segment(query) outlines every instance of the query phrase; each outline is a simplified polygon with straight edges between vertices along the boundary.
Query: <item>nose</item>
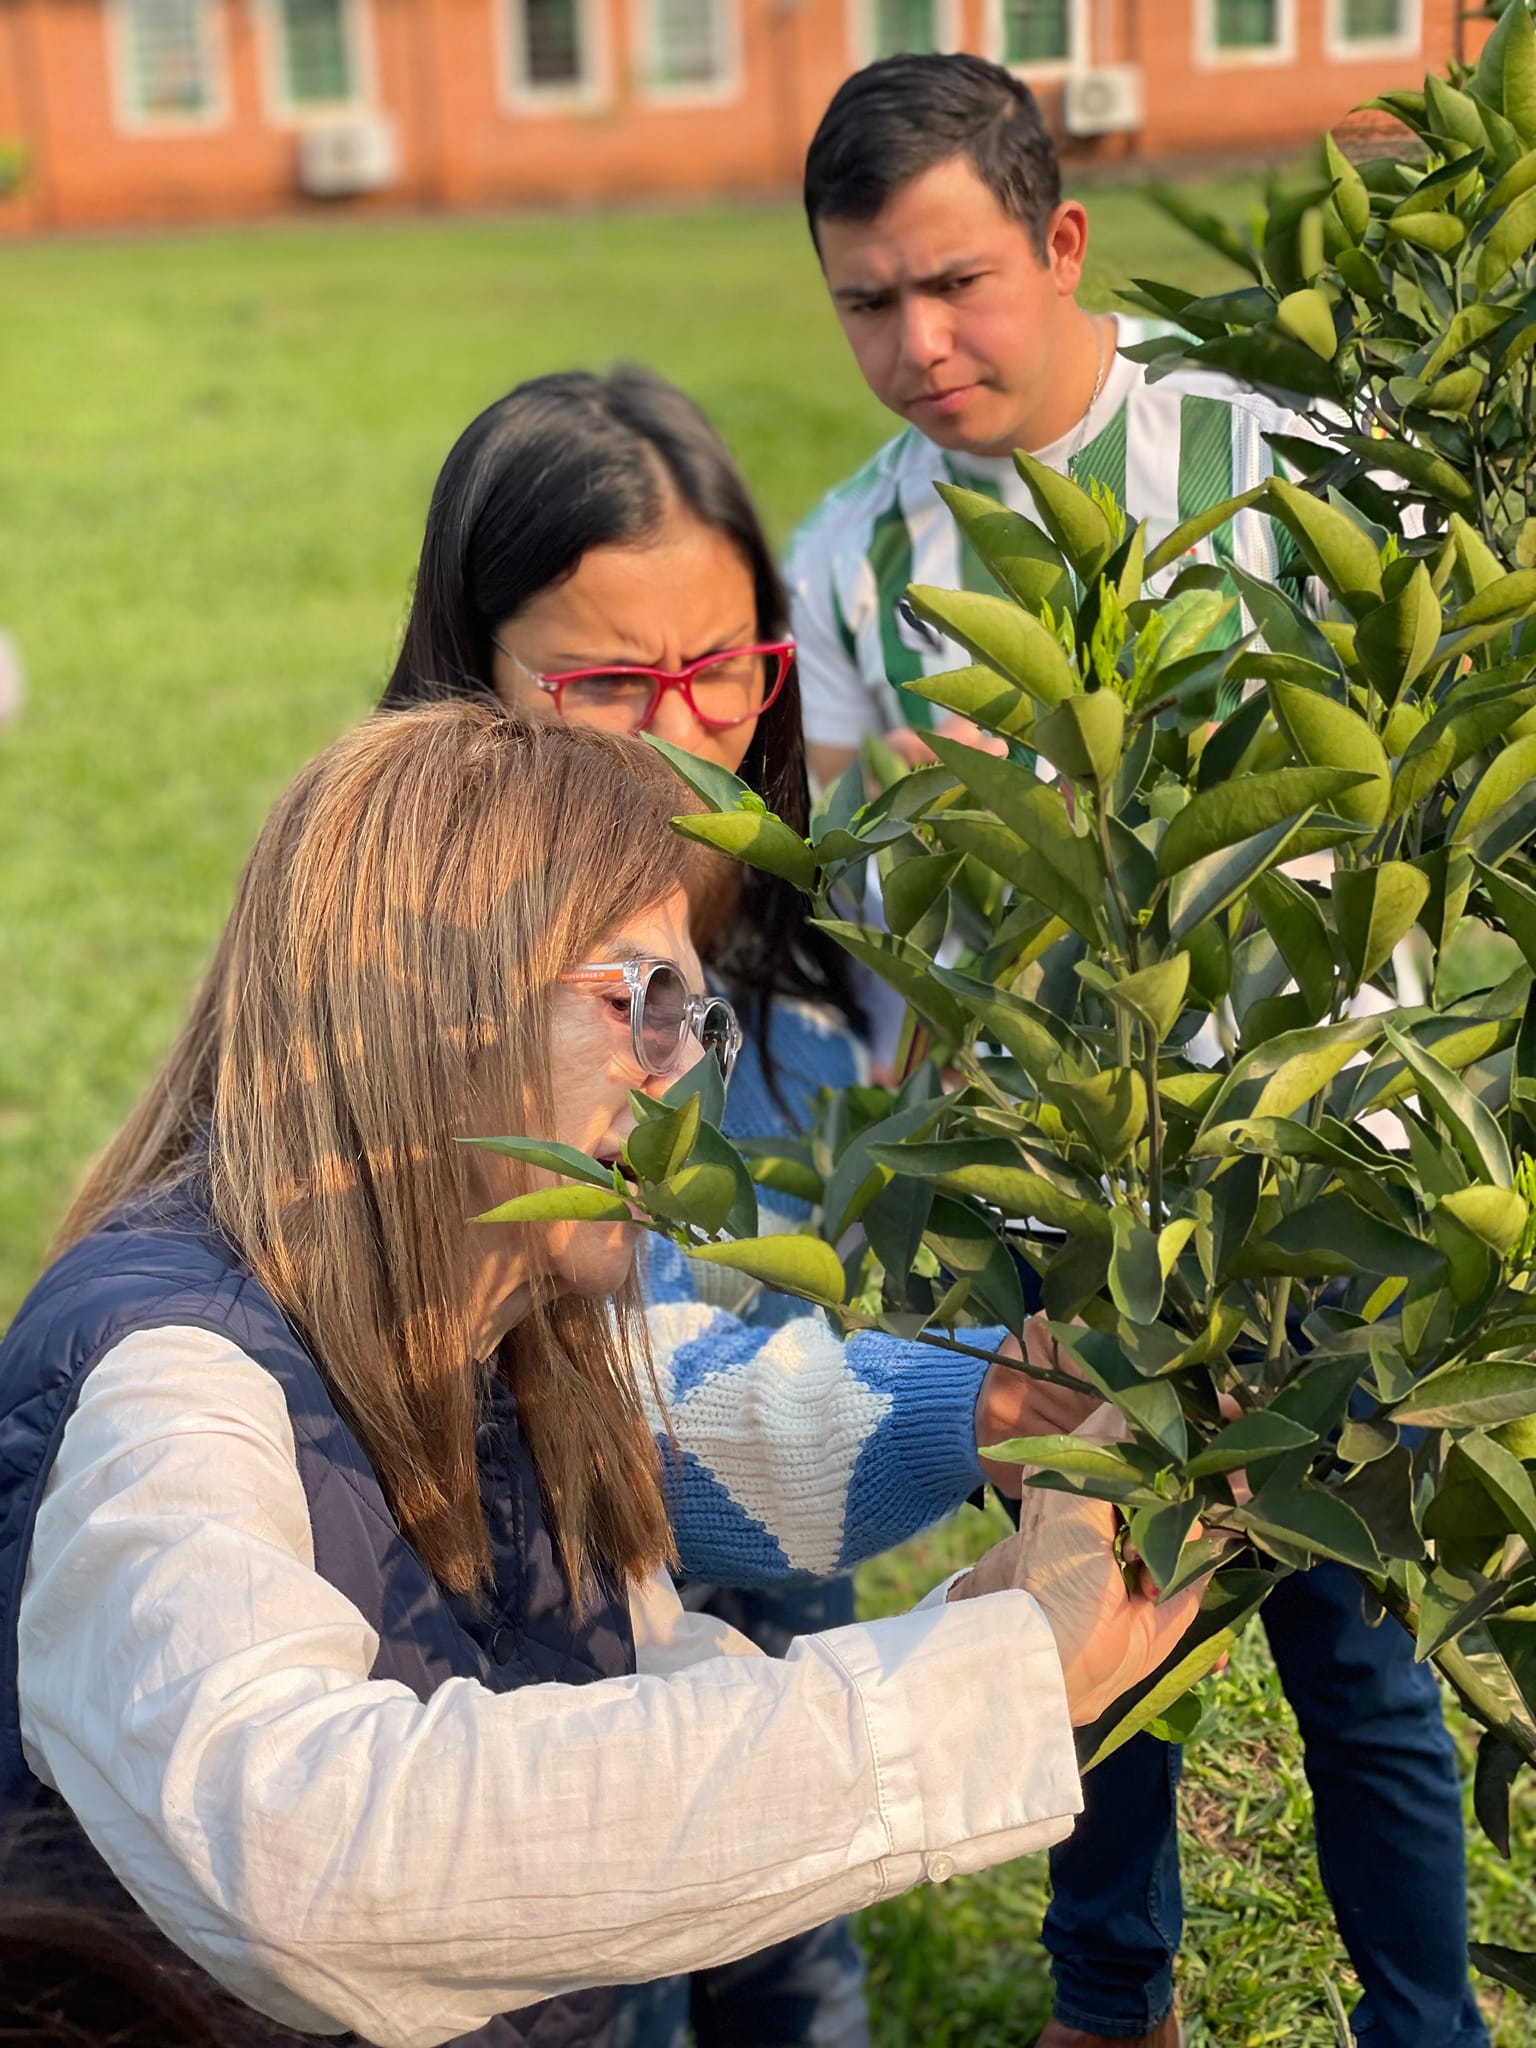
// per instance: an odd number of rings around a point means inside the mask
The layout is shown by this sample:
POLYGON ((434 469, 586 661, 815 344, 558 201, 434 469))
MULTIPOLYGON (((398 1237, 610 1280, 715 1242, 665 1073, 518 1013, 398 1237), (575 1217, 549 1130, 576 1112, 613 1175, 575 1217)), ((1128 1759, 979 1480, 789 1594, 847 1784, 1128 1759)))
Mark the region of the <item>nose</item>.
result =
POLYGON ((939 301, 919 293, 913 293, 902 302, 900 314, 900 347, 904 362, 913 369, 925 374, 950 353, 949 319, 947 311, 939 301))
POLYGON ((702 753, 709 732, 694 715, 682 690, 674 687, 664 690, 649 728, 656 736, 689 753, 702 753))

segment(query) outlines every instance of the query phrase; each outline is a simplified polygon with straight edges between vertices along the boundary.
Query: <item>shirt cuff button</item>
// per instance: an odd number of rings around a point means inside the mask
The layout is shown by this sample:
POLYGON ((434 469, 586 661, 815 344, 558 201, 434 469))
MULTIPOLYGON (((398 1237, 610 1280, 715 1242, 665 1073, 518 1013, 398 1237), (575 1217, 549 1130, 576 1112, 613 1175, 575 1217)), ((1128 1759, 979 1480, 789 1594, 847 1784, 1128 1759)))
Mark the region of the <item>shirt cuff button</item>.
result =
POLYGON ((945 1882, 954 1876, 956 1867, 953 1857, 940 1851, 925 1858, 925 1875, 928 1881, 935 1883, 945 1882))

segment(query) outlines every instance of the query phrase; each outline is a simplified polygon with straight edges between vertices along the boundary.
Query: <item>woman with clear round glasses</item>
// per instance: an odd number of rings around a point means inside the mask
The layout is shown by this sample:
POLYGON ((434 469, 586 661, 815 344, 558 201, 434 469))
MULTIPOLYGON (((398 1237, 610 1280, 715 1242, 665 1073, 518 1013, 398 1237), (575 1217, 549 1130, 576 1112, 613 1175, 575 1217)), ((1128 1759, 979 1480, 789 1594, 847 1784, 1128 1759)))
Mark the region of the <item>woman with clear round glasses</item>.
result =
MULTIPOLYGON (((807 826, 809 802, 787 599, 745 483, 722 440, 692 401, 655 373, 625 366, 605 377, 577 372, 534 378, 488 408, 459 436, 433 491, 412 605, 385 707, 454 696, 496 700, 519 715, 654 736, 738 774, 797 831, 807 826)), ((990 1477, 1017 1494, 1017 1467, 983 1467, 978 1446, 1078 1426, 1093 1404, 1009 1370, 874 1333, 841 1344, 823 1318, 784 1297, 722 1278, 653 1239, 641 1259, 651 1347, 681 1458, 670 1495, 688 1602, 704 1605, 777 1654, 798 1634, 853 1619, 851 1567, 942 1518, 990 1477)), ((715 987, 733 999, 745 1033, 724 1127, 734 1138, 773 1137, 801 1127, 816 1089, 845 1087, 867 1073, 861 1022, 842 953, 809 923, 805 899, 782 879, 733 867, 711 900, 696 905, 693 936, 715 987)), ((784 2048, 797 2039, 856 2048, 867 2038, 861 1961, 847 1929, 834 1928, 693 1985, 690 2014, 700 2048, 784 2048)), ((659 1988, 630 2012, 636 2048, 664 2048, 680 2036, 690 1999, 659 1988)), ((764 1228, 801 1225, 805 1204, 763 1189, 764 1228)), ((978 1347, 1016 1355, 1017 1332, 971 1332, 978 1347)))
POLYGON ((657 1097, 698 1058, 732 1056, 730 1009, 707 991, 688 925, 692 853, 670 828, 677 784, 661 762, 625 740, 460 703, 375 720, 331 746, 279 799, 253 850, 202 988, 170 1053, 65 1220, 53 1257, 0 1343, 0 1832, 51 1829, 50 1880, 79 1904, 117 1902, 149 1962, 192 1963, 271 2022, 274 2044, 338 2035, 388 2048, 610 2048, 617 1985, 733 1958, 854 1905, 1042 1847, 1065 1834, 1080 1800, 1070 1728, 1094 1718, 1174 1647, 1197 1603, 1125 1586, 1105 1505, 1036 1494, 1027 1526, 910 1614, 806 1637, 774 1663, 718 1622, 684 1612, 665 1570, 673 1548, 631 1275, 639 1229, 626 1212, 582 1222, 508 1220, 502 1204, 546 1178, 464 1140, 518 1131, 616 1160, 635 1124, 635 1092, 657 1097))

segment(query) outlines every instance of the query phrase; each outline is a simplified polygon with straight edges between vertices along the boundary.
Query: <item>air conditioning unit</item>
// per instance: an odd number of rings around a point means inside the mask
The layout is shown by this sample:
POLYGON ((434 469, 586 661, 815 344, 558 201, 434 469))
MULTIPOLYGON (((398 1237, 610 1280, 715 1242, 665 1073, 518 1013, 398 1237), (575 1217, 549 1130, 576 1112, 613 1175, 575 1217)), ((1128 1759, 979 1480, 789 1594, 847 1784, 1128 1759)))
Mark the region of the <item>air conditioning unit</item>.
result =
POLYGON ((302 191, 316 197, 344 197, 388 188, 399 177, 399 154, 394 123, 382 114, 361 112, 318 119, 301 130, 298 148, 298 179, 302 191))
POLYGON ((1142 71, 1138 64, 1124 64, 1079 71, 1069 75, 1064 86, 1063 119, 1067 133, 1078 138, 1139 129, 1143 123, 1142 71))

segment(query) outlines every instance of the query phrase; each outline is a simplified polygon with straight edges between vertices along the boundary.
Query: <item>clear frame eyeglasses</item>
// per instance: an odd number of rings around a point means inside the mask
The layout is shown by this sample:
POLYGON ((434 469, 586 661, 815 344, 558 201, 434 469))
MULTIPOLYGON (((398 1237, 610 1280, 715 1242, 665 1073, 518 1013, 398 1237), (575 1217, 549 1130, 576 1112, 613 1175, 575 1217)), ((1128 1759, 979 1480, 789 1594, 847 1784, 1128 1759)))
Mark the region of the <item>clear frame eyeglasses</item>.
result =
POLYGON ((663 1077, 676 1074, 683 1064, 684 1046, 690 1036, 718 1061, 723 1081, 728 1085, 742 1045, 742 1031, 733 1006, 723 998, 691 992, 681 971, 671 961, 650 959, 588 964, 560 976, 562 984, 627 992, 632 1045, 637 1064, 648 1076, 663 1077))

